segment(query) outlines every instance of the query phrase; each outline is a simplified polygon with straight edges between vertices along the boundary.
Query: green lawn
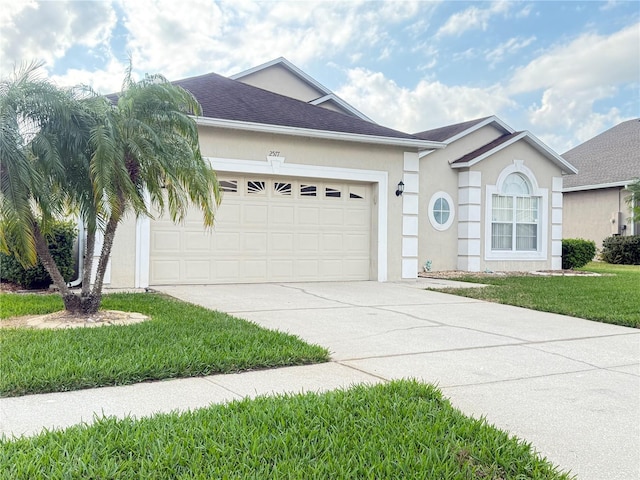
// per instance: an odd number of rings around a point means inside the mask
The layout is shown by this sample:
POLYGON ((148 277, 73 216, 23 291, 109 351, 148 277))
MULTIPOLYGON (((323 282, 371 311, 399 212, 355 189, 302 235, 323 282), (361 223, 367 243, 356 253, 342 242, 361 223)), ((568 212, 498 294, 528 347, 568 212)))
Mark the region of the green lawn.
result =
POLYGON ((566 479, 570 478, 534 452, 531 446, 489 425, 483 420, 469 419, 451 406, 434 387, 412 381, 398 381, 372 387, 360 386, 328 393, 247 399, 182 414, 163 414, 141 420, 105 418, 90 426, 75 426, 62 431, 46 432, 35 437, 0 441, 0 479, 83 479, 87 478, 122 479, 216 478, 237 479, 255 478, 320 479, 390 479, 411 478, 434 479, 566 479))
POLYGON ((616 265, 593 262, 581 270, 604 274, 598 277, 574 276, 532 276, 482 277, 470 275, 462 277, 457 280, 489 284, 486 288, 452 289, 437 289, 447 293, 544 311, 557 313, 614 324, 640 328, 640 266, 616 265))
MULTIPOLYGON (((132 325, 58 330, 0 329, 0 396, 15 396, 36 393, 64 391, 111 385, 122 385, 152 380, 235 372, 247 370, 314 363, 328 361, 329 355, 325 348, 308 344, 294 336, 264 329, 252 323, 156 294, 114 294, 104 296, 103 309, 140 312, 151 317, 148 321, 132 325)), ((18 315, 50 313, 62 309, 61 299, 56 295, 31 295, 1 294, 0 299, 0 317, 5 318, 18 315)))

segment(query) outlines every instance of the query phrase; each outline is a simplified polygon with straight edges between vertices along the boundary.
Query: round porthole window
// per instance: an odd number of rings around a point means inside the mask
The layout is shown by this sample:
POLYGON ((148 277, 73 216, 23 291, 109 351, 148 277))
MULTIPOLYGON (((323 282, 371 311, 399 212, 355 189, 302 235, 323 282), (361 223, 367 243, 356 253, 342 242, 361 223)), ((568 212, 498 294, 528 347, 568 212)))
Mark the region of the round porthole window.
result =
POLYGON ((452 197, 445 192, 439 191, 434 194, 430 199, 428 211, 430 223, 435 229, 443 231, 449 228, 453 223, 455 211, 454 210, 454 203, 452 197))

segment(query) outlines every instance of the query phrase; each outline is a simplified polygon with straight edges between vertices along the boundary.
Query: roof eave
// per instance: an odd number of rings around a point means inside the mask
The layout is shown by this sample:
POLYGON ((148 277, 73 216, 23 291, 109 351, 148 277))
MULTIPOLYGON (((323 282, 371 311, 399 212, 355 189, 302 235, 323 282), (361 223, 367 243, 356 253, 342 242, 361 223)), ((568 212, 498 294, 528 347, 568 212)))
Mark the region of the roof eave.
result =
POLYGON ((364 114, 353 107, 349 104, 333 93, 330 93, 314 100, 307 102, 313 105, 320 105, 325 102, 332 101, 339 105, 340 107, 354 115, 362 119, 372 123, 376 123, 372 119, 368 117, 364 114))
POLYGON ((282 65, 282 66, 298 76, 313 87, 326 95, 332 93, 329 89, 301 70, 283 57, 279 57, 270 61, 230 76, 228 78, 236 80, 265 69, 278 64, 282 65))
POLYGON ((447 145, 456 141, 488 125, 493 123, 497 125, 510 134, 515 132, 512 128, 495 116, 490 116, 465 130, 443 141, 447 145))
POLYGON ((593 190, 611 188, 622 187, 626 188, 629 184, 634 183, 632 179, 629 180, 599 184, 587 185, 568 187, 562 189, 563 193, 575 192, 578 191, 593 190))
POLYGON ((499 145, 479 156, 467 162, 461 163, 452 163, 451 168, 468 168, 520 140, 523 139, 533 147, 562 169, 563 173, 571 174, 575 174, 579 171, 564 159, 527 131, 523 131, 511 139, 499 145))
POLYGON ((442 143, 422 140, 369 135, 294 127, 240 121, 205 117, 194 117, 197 124, 203 126, 220 128, 295 136, 363 143, 393 146, 408 147, 419 151, 426 150, 440 149, 446 146, 442 143))

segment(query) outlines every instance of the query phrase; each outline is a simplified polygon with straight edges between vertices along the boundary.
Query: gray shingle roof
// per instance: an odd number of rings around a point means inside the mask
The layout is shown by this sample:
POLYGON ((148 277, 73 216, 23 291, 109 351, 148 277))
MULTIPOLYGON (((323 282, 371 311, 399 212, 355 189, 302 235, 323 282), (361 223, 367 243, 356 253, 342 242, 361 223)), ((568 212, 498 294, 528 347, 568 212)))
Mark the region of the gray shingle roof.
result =
POLYGON ((423 140, 415 136, 388 128, 351 116, 316 106, 288 97, 280 95, 215 74, 212 73, 173 82, 191 92, 203 107, 203 117, 317 130, 403 139, 423 140))
POLYGON ((506 142, 521 134, 523 132, 515 132, 510 134, 506 134, 498 138, 491 142, 486 144, 479 148, 451 162, 451 164, 464 164, 470 162, 506 142))
POLYGON ((443 142, 485 120, 490 117, 481 118, 456 124, 446 126, 413 134, 417 137, 424 140, 432 141, 443 142))
POLYGON ((640 117, 620 124, 575 147, 561 156, 578 168, 578 174, 564 178, 564 189, 585 186, 603 185, 627 181, 640 177, 640 117))

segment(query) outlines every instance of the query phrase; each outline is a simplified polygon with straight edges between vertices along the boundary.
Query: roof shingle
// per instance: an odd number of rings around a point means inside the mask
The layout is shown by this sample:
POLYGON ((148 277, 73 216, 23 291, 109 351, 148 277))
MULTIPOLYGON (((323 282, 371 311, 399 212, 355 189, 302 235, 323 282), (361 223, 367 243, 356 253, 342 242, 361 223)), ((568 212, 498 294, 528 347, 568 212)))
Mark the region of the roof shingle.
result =
POLYGON ((443 142, 485 120, 490 117, 485 117, 468 121, 421 132, 413 134, 417 137, 424 140, 432 141, 443 142))
POLYGON ((172 82, 191 92, 202 106, 204 117, 245 122, 336 132, 403 139, 422 140, 416 136, 381 126, 355 117, 330 110, 271 92, 218 75, 214 73, 172 82))
POLYGON ((578 174, 564 178, 564 189, 585 186, 603 185, 628 181, 640 177, 640 117, 619 124, 566 152, 561 156, 578 168, 578 174))

